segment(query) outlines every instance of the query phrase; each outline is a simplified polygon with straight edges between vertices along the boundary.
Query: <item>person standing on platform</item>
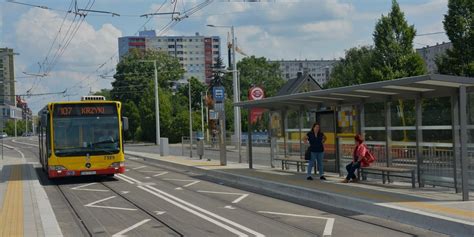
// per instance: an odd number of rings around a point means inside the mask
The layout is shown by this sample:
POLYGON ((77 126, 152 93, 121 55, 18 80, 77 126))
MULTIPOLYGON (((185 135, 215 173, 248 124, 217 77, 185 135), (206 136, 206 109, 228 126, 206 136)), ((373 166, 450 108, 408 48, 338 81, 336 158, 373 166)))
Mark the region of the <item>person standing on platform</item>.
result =
POLYGON ((326 180, 324 174, 323 165, 324 151, 324 147, 323 143, 326 141, 326 137, 323 132, 321 132, 320 126, 318 123, 314 123, 310 132, 308 132, 304 139, 310 144, 311 158, 308 162, 307 173, 307 180, 313 180, 311 173, 316 160, 320 179, 322 180, 326 180))

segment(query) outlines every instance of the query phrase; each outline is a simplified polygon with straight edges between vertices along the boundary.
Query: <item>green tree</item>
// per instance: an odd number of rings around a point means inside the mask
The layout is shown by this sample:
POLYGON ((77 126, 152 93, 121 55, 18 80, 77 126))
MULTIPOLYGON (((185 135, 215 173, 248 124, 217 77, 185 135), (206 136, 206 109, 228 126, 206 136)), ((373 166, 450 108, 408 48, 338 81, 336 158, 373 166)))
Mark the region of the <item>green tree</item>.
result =
POLYGON ((142 98, 142 91, 146 88, 154 86, 154 66, 151 61, 157 61, 158 83, 160 88, 169 88, 172 82, 182 78, 184 70, 177 59, 164 53, 151 50, 144 51, 144 53, 134 49, 121 59, 121 61, 117 64, 116 73, 114 76, 115 80, 112 84, 111 97, 114 100, 118 100, 124 102, 131 100, 137 105, 139 104, 142 98), (140 60, 149 60, 145 62, 140 60))
POLYGON ((109 89, 101 89, 100 91, 93 93, 93 95, 100 96, 104 96, 106 100, 111 100, 111 93, 110 95, 111 90, 109 89))
POLYGON ((421 75, 426 73, 426 68, 422 59, 415 51, 413 47, 413 40, 416 34, 414 25, 409 26, 396 0, 392 0, 392 8, 387 16, 382 16, 377 22, 373 36, 375 46, 374 53, 371 76, 366 82, 388 80, 411 76, 421 75))
MULTIPOLYGON (((9 135, 7 136, 14 136, 15 134, 15 125, 14 120, 7 120, 5 123, 4 131, 9 135)), ((18 136, 22 136, 25 132, 25 120, 17 120, 17 134, 18 136)), ((28 132, 32 132, 32 127, 31 120, 28 120, 28 132)))
MULTIPOLYGON (((257 58, 254 56, 244 58, 237 63, 237 68, 240 73, 240 84, 241 100, 247 100, 248 96, 248 90, 253 86, 259 86, 263 89, 265 93, 265 97, 270 97, 275 95, 285 82, 281 76, 281 72, 279 68, 279 63, 274 63, 268 62, 266 58, 263 57, 257 58)), ((224 81, 224 84, 228 98, 233 98, 232 81, 232 74, 228 73, 224 81)))
POLYGON ((374 52, 373 48, 369 46, 365 46, 358 48, 351 48, 345 52, 345 58, 341 58, 341 61, 333 69, 331 75, 331 79, 326 83, 325 88, 331 88, 338 87, 361 84, 367 82, 367 80, 371 78, 371 67, 373 62, 374 52))
POLYGON ((131 50, 117 65, 117 72, 114 76, 115 80, 112 84, 113 88, 110 92, 111 99, 121 101, 124 106, 123 115, 129 117, 130 132, 126 134, 127 138, 133 138, 139 140, 155 141, 156 134, 155 117, 154 73, 154 66, 152 60, 157 62, 160 108, 160 117, 161 137, 172 135, 170 129, 174 126, 173 121, 174 111, 171 104, 172 96, 170 87, 173 82, 183 77, 184 71, 182 67, 177 59, 161 52, 147 50, 143 52, 136 50, 131 50))
POLYGON ((132 101, 127 101, 129 102, 124 103, 122 108, 122 112, 123 116, 128 117, 129 121, 129 129, 125 134, 125 139, 130 140, 128 139, 139 140, 140 136, 140 135, 137 131, 140 126, 140 115, 139 111, 137 107, 132 101))
MULTIPOLYGON (((200 82, 197 78, 193 77, 189 78, 191 85, 191 106, 193 110, 200 110, 201 100, 201 93, 205 93, 207 86, 200 82)), ((179 93, 187 98, 188 98, 189 94, 189 84, 180 87, 178 91, 179 93)))
POLYGON ((452 49, 448 49, 445 54, 437 58, 436 63, 440 73, 445 74, 474 77, 474 1, 470 0, 450 0, 448 3, 448 14, 445 15, 443 23, 445 31, 453 46, 452 49))

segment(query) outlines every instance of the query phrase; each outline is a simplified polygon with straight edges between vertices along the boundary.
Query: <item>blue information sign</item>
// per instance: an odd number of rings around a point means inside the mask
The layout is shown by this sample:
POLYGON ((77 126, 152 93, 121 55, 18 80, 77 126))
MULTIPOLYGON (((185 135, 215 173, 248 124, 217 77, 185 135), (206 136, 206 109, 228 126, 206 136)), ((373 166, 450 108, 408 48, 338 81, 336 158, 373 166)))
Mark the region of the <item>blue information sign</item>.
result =
POLYGON ((224 96, 225 92, 224 87, 213 87, 213 97, 216 102, 223 102, 224 100, 224 96))

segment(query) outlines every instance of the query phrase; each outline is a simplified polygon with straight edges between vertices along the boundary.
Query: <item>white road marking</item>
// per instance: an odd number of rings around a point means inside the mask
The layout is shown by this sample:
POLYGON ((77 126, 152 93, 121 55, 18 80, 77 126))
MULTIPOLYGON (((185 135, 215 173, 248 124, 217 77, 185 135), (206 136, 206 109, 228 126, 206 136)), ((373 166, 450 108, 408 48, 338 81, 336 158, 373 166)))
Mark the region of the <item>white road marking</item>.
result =
POLYGON ((143 168, 148 167, 146 166, 138 166, 140 167, 131 168, 134 170, 142 169, 143 168))
POLYGON ((166 211, 155 211, 153 212, 157 215, 162 215, 166 213, 166 211))
POLYGON ((14 139, 10 140, 14 143, 26 145, 32 146, 39 147, 39 145, 29 143, 19 142, 14 139))
POLYGON ((4 144, 3 145, 3 146, 9 148, 9 149, 13 149, 14 150, 20 154, 22 159, 26 158, 25 157, 24 153, 21 152, 17 147, 11 146, 4 144))
POLYGON ((154 191, 149 189, 151 187, 143 186, 139 186, 137 187, 164 200, 178 207, 195 215, 214 224, 231 232, 239 236, 240 237, 248 237, 248 235, 237 230, 223 223, 213 219, 194 210, 168 198, 154 191))
POLYGON ((131 184, 134 184, 134 182, 129 180, 124 177, 122 177, 119 173, 117 176, 118 178, 131 184))
POLYGON ((232 205, 228 205, 224 207, 224 208, 233 210, 237 208, 230 206, 232 205))
POLYGON ((186 182, 190 182, 190 183, 185 185, 181 187, 176 188, 176 190, 182 190, 182 188, 191 186, 200 182, 200 181, 191 180, 175 179, 164 179, 162 180, 173 181, 186 182))
POLYGON ((115 237, 124 236, 123 234, 124 234, 146 223, 152 219, 146 219, 133 225, 111 236, 115 237))
POLYGON ((314 216, 304 215, 295 214, 285 213, 274 212, 264 211, 258 211, 259 213, 263 213, 277 215, 291 216, 296 217, 309 218, 318 219, 322 219, 326 220, 326 223, 325 228, 323 234, 323 236, 331 236, 332 234, 333 227, 334 223, 334 218, 330 218, 314 216))
POLYGON ((154 175, 152 176, 154 177, 161 176, 169 173, 165 171, 154 175))
POLYGON ((102 208, 109 209, 126 210, 131 211, 135 211, 138 209, 126 208, 119 207, 105 206, 101 206, 95 205, 95 204, 112 199, 116 197, 117 196, 113 196, 106 198, 96 201, 93 202, 85 205, 83 206, 90 207, 102 208))
POLYGON ((150 179, 152 177, 145 177, 145 179, 150 179))
POLYGON ((86 187, 94 184, 98 184, 96 183, 88 183, 90 184, 81 185, 70 189, 74 190, 89 191, 105 192, 107 192, 110 190, 94 189, 83 189, 83 187, 86 187))
POLYGON ((221 192, 211 191, 207 191, 199 190, 196 192, 205 193, 219 194, 230 195, 240 195, 240 197, 231 202, 233 203, 234 203, 234 204, 239 202, 248 196, 249 196, 249 194, 237 193, 221 192))
POLYGON ((126 194, 130 193, 130 191, 121 191, 121 194, 126 194))
MULTIPOLYGON (((258 237, 264 237, 265 235, 248 228, 225 218, 216 214, 196 206, 181 199, 165 192, 148 185, 144 186, 139 186, 137 187, 164 200, 195 215, 200 217, 237 235, 240 236, 249 236, 223 223, 224 222, 234 226, 252 234, 258 237), (219 221, 212 219, 211 217, 218 219, 219 221), (206 214, 212 217, 204 215, 206 214)), ((125 177, 131 181, 138 183, 142 183, 135 179, 125 175, 120 174, 120 176, 125 177)))

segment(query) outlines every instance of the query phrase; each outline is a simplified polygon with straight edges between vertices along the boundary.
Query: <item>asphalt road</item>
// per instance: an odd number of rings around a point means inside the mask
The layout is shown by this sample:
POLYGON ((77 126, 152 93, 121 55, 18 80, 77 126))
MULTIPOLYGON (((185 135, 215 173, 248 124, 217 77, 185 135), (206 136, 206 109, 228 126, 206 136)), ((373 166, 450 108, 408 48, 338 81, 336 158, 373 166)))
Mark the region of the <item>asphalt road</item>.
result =
MULTIPOLYGON (((109 236, 116 235, 139 236, 324 236, 443 236, 438 233, 357 213, 345 213, 336 208, 334 212, 326 212, 249 192, 202 180, 197 175, 190 172, 179 172, 166 169, 133 157, 127 156, 127 169, 125 174, 109 178, 81 177, 50 181, 46 179, 43 172, 38 168, 37 172, 50 200, 64 236, 109 236)), ((31 162, 37 162, 37 143, 35 138, 4 139, 9 146, 16 147, 31 162)), ((140 152, 140 146, 132 149, 140 152)))

